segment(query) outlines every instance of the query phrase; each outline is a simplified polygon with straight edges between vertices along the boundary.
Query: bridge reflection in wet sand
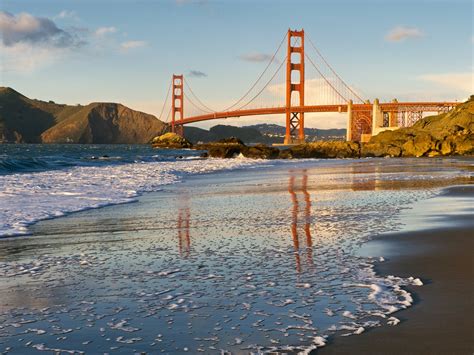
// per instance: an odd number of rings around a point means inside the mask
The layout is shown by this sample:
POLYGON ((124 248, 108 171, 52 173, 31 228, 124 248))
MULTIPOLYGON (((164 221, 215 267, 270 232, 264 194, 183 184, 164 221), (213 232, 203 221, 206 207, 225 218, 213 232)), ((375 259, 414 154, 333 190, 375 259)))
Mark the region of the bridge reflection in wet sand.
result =
POLYGON ((295 256, 296 268, 298 273, 302 271, 301 254, 306 255, 306 263, 308 267, 313 266, 313 248, 311 232, 311 197, 307 188, 308 178, 307 169, 301 171, 303 172, 300 177, 294 172, 290 172, 290 174, 288 185, 288 191, 291 197, 292 205, 292 216, 291 231, 295 256), (299 214, 303 214, 302 218, 304 222, 305 248, 301 249, 299 233, 298 234, 299 227, 298 220, 299 214), (303 195, 304 206, 304 210, 300 210, 300 206, 298 198, 298 180, 300 180, 301 187, 300 190, 303 195))

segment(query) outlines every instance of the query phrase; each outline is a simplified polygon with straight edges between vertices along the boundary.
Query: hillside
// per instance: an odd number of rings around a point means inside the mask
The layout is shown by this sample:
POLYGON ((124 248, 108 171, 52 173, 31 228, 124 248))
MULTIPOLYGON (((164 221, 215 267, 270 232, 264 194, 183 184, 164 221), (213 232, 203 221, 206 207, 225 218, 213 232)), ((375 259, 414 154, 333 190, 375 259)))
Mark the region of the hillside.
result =
POLYGON ((102 144, 125 143, 148 143, 153 137, 162 133, 167 129, 166 124, 158 120, 155 116, 133 110, 117 103, 92 103, 86 106, 76 105, 78 106, 65 105, 31 99, 10 88, 0 87, 0 143, 10 142, 15 143, 91 143, 102 144))
MULTIPOLYGON (((307 141, 328 140, 345 140, 346 134, 346 129, 325 129, 311 128, 305 127, 305 133, 307 137, 307 141)), ((257 125, 245 126, 248 128, 256 129, 263 135, 273 140, 278 140, 279 143, 284 139, 286 128, 282 126, 275 124, 255 124, 257 125)))
MULTIPOLYGON (((265 144, 282 143, 284 139, 285 131, 285 127, 274 124, 259 124, 248 126, 238 127, 226 125, 217 125, 207 130, 195 127, 185 127, 185 135, 187 139, 193 143, 202 142, 211 142, 231 137, 235 137, 241 140, 245 143, 261 143, 265 144)), ((345 129, 325 129, 305 128, 305 132, 307 136, 307 141, 326 140, 345 140, 345 129)))
POLYGON ((398 156, 426 156, 449 155, 463 155, 474 154, 474 94, 469 100, 447 113, 434 116, 427 117, 419 121, 411 127, 407 128, 403 128, 393 131, 384 131, 371 138, 370 142, 363 148, 363 154, 377 156, 387 155, 398 156))

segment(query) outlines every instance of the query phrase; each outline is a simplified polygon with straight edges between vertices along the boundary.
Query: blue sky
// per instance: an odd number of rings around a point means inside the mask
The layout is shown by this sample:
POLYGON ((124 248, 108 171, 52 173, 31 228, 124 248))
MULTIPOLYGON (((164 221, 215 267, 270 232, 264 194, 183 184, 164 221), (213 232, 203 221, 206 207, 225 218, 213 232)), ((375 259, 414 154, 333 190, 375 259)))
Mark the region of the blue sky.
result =
MULTIPOLYGON (((462 100, 473 92, 473 4, 471 0, 431 1, 277 1, 222 1, 82 0, 57 1, 39 0, 2 0, 0 21, 1 41, 1 85, 10 86, 30 97, 70 104, 104 101, 120 102, 132 108, 159 115, 172 73, 184 73, 198 96, 211 106, 221 107, 241 96, 266 66, 265 59, 274 52, 288 28, 303 28, 346 82, 371 99, 377 97, 387 100, 395 97, 405 100, 462 100), (201 77, 189 75, 192 71, 202 73, 201 77)), ((326 128, 343 126, 345 117, 330 115, 307 119, 307 126, 326 128)), ((226 120, 227 124, 247 124, 255 122, 283 122, 281 117, 226 120)), ((219 122, 200 124, 207 127, 219 122)))

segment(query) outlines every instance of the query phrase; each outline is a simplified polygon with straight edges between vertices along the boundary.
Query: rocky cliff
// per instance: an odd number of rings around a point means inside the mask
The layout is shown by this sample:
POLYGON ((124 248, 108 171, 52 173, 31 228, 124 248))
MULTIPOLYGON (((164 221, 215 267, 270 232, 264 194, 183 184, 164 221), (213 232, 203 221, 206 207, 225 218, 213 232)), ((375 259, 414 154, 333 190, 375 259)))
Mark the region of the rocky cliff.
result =
POLYGON ((468 101, 458 106, 453 110, 444 114, 424 118, 411 127, 407 128, 403 128, 393 131, 385 131, 371 138, 370 142, 361 147, 361 156, 412 156, 416 157, 427 156, 452 155, 467 155, 474 154, 474 94, 468 101))
POLYGON ((86 106, 79 105, 75 106, 59 104, 30 99, 10 88, 0 88, 0 142, 25 143, 86 143, 105 144, 126 143, 130 144, 139 143, 149 143, 154 136, 162 134, 167 128, 166 124, 158 120, 155 116, 133 110, 117 103, 92 103, 86 106))

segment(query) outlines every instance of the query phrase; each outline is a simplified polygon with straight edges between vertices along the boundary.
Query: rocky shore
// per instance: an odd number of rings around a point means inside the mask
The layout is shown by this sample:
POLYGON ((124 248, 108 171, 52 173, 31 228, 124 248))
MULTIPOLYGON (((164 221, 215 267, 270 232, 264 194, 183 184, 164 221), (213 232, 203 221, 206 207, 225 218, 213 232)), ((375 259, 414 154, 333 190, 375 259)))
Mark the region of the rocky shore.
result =
POLYGON ((385 131, 375 136, 367 143, 336 141, 320 141, 297 145, 282 149, 261 144, 250 146, 245 145, 242 141, 236 138, 224 139, 216 142, 193 145, 185 139, 173 133, 168 133, 154 139, 152 143, 155 148, 189 148, 206 151, 203 156, 219 158, 231 158, 241 156, 249 158, 272 159, 315 158, 350 158, 373 157, 424 157, 462 155, 474 155, 474 94, 469 100, 448 113, 427 117, 417 122, 411 127, 403 128, 393 131, 385 131))

